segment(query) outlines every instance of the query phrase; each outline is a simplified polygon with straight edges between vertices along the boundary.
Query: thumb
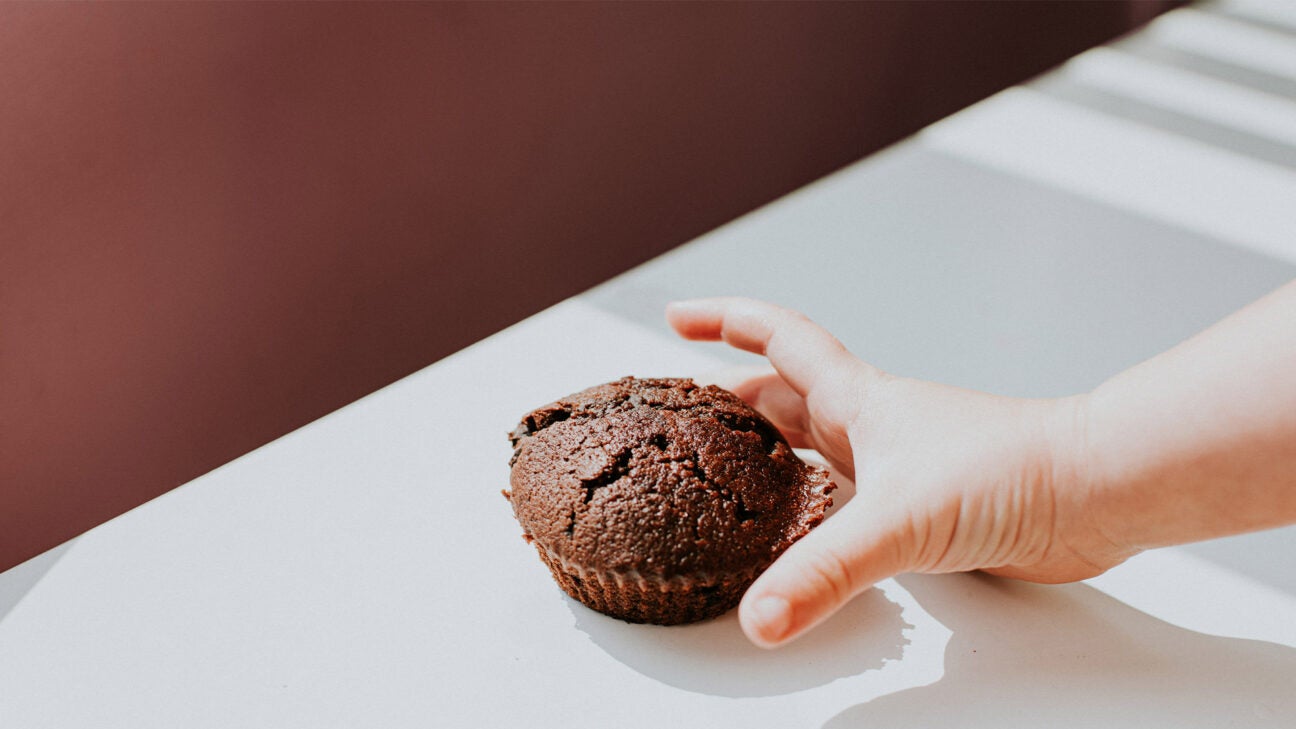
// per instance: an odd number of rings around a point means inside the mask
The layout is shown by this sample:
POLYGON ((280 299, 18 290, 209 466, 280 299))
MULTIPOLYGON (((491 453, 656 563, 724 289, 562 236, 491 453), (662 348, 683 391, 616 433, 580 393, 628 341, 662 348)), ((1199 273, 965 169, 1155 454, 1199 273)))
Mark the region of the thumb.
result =
POLYGON ((876 583, 907 569, 898 531, 870 512, 871 505, 858 496, 836 514, 789 548, 749 588, 740 604, 739 617, 743 630, 751 641, 760 647, 773 648, 800 635, 828 618, 853 597, 876 583))

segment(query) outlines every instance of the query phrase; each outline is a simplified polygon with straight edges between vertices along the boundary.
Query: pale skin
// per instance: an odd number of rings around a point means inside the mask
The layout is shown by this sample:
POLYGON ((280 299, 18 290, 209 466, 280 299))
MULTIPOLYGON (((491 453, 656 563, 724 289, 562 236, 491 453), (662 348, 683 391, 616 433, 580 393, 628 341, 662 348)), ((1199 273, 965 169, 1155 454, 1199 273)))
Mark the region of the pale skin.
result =
POLYGON ((1022 399, 998 396, 891 375, 852 356, 832 335, 797 312, 750 299, 716 298, 676 302, 666 309, 668 322, 685 339, 716 341, 765 356, 774 369, 723 383, 771 419, 796 447, 813 448, 857 485, 856 498, 782 555, 748 590, 738 610, 742 629, 757 646, 774 647, 805 633, 876 582, 904 572, 938 573, 982 570, 996 575, 1046 583, 1070 582, 1098 575, 1143 550, 1296 523, 1296 282, 1292 282, 1176 347, 1113 377, 1090 393, 1059 399, 1022 399))

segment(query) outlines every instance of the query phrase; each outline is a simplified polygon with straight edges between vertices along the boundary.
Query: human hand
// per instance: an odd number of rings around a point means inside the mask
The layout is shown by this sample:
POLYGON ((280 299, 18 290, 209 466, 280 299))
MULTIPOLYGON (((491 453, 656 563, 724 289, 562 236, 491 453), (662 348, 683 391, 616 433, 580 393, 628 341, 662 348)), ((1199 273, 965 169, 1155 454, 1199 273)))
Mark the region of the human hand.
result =
POLYGON ((796 447, 816 448, 838 471, 854 478, 858 492, 852 501, 784 553, 748 590, 740 606, 740 622, 749 639, 770 648, 805 632, 877 582, 903 572, 951 572, 977 570, 1039 582, 1064 582, 1094 577, 1138 551, 1108 539, 1089 505, 1090 488, 1083 461, 1085 399, 1031 400, 995 396, 937 384, 892 376, 852 356, 831 334, 796 312, 749 299, 715 298, 674 303, 667 310, 667 320, 683 338, 716 341, 765 356, 775 369, 728 386, 772 421, 796 447))

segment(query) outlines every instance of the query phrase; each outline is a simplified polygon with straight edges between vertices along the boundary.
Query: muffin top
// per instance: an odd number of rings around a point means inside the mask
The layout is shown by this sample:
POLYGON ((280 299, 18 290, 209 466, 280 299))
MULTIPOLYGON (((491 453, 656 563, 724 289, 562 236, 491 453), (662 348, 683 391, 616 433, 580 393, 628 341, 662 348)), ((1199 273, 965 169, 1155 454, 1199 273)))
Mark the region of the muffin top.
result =
POLYGON ((690 379, 638 379, 629 377, 582 391, 528 413, 510 436, 513 446, 510 501, 527 538, 564 563, 582 570, 664 580, 682 578, 709 585, 730 575, 761 570, 790 545, 823 520, 833 486, 826 470, 802 462, 774 426, 733 394, 715 386, 698 386, 690 379))

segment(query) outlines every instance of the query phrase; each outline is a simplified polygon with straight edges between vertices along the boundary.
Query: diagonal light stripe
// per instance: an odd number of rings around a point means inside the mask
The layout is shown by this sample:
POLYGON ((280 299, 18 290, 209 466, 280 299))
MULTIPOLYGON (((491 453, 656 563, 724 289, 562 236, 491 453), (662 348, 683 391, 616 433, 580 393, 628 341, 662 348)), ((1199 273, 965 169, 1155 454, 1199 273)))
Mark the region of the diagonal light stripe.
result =
POLYGON ((1267 30, 1242 22, 1187 8, 1182 8, 1165 14, 1148 25, 1139 36, 1159 44, 1258 70, 1289 79, 1296 79, 1296 40, 1283 33, 1267 30))
POLYGON ((928 128, 918 136, 923 145, 994 168, 1033 179, 1116 207, 1296 263, 1296 172, 1052 99, 1027 88, 1012 88, 928 128))
POLYGON ((1285 144, 1296 146, 1296 101, 1220 81, 1203 75, 1146 60, 1132 54, 1109 48, 1099 47, 1077 56, 1062 67, 1061 74, 1065 78, 1153 105, 1214 122, 1285 144))
POLYGON ((1228 0, 1214 4, 1214 8, 1278 25, 1296 30, 1296 3, 1289 0, 1228 0))

